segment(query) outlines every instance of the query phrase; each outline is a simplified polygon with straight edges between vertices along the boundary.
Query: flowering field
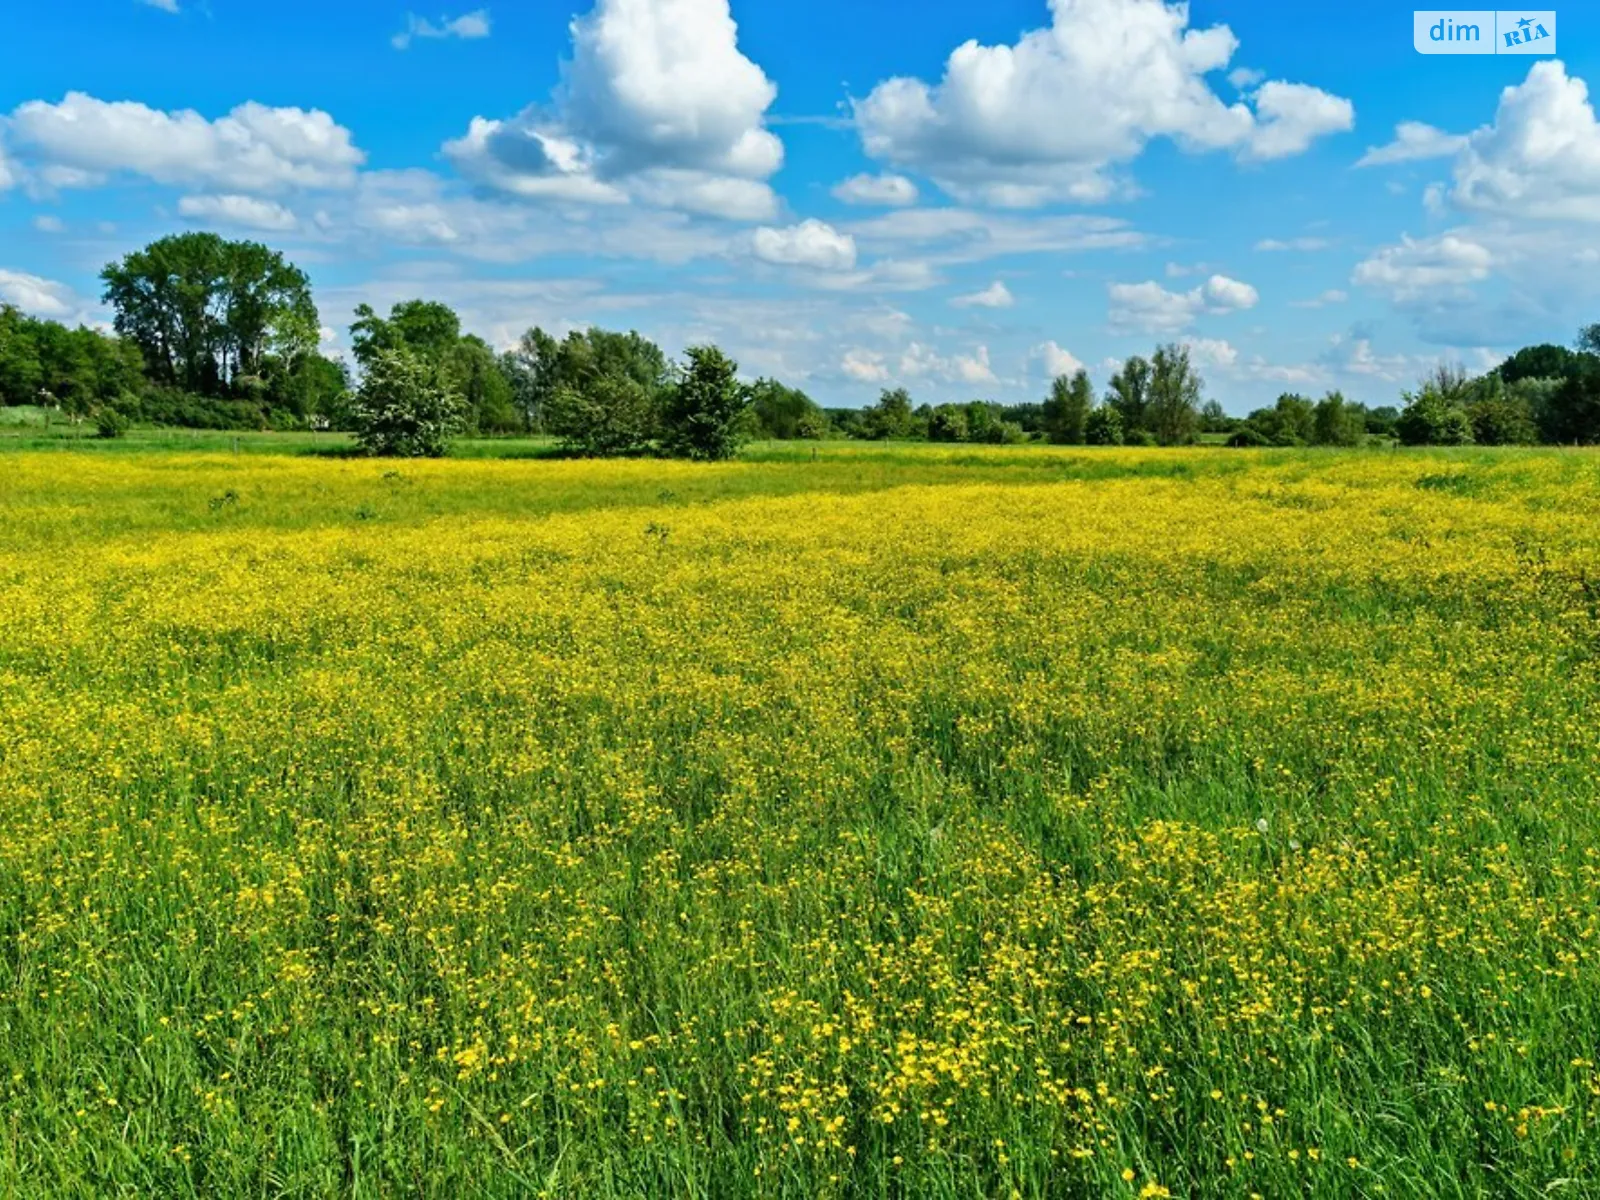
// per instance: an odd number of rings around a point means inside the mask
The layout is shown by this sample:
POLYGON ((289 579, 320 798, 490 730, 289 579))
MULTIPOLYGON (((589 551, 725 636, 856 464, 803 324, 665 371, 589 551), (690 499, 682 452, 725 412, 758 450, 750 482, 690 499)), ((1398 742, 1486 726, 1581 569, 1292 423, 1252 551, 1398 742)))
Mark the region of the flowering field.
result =
POLYGON ((828 447, 711 468, 656 462, 377 462, 192 454, 9 453, 0 465, 0 1195, 1181 1197, 1597 1195, 1600 1181, 1600 458, 1574 452, 1299 454, 828 447))

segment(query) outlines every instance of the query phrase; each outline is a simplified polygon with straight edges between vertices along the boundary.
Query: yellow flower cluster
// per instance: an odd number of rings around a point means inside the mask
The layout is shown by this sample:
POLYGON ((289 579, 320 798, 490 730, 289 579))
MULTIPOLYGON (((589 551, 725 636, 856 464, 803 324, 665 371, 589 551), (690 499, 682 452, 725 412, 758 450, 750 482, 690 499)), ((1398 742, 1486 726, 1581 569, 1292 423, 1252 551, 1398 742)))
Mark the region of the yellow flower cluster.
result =
POLYGON ((5 1194, 1182 1196, 1600 1194, 1600 735, 1600 460, 1580 453, 1333 454, 824 447, 820 455, 706 467, 646 462, 375 462, 79 453, 0 456, 0 1189, 5 1194))

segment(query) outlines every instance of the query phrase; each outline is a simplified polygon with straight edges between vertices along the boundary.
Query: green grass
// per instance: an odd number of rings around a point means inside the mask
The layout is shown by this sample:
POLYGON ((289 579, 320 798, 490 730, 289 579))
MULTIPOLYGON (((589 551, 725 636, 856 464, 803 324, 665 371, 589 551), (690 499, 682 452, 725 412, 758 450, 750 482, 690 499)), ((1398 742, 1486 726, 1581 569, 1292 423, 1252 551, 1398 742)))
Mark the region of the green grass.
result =
POLYGON ((0 1196, 1121 1197, 1530 1197, 1600 1195, 1600 741, 1600 457, 1572 451, 1246 451, 758 444, 732 464, 549 459, 542 444, 473 443, 434 463, 335 457, 304 435, 163 435, 28 451, 0 437, 0 1196))

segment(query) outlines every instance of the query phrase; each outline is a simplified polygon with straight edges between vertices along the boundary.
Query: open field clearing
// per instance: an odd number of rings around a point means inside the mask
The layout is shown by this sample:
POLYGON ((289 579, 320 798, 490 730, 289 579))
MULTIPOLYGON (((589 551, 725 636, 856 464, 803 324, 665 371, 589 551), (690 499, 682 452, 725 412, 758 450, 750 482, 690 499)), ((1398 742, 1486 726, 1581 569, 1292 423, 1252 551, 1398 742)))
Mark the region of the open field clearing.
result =
POLYGON ((0 457, 0 1187, 4 1195, 1182 1197, 1596 1195, 1600 1184, 1600 456, 1560 451, 1349 453, 921 448, 826 444, 709 467, 657 461, 374 461, 199 453, 8 453, 0 457))

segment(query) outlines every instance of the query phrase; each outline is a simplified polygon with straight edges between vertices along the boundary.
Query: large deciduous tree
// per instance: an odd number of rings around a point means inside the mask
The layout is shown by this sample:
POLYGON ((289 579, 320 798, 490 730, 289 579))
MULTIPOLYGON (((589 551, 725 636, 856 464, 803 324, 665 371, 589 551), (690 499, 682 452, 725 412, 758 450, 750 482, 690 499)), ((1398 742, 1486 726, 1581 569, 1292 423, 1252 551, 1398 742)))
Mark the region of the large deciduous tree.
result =
POLYGON ((1094 406, 1093 388, 1087 370, 1079 369, 1073 376, 1059 375, 1052 382, 1050 394, 1043 406, 1044 424, 1049 441, 1056 444, 1082 444, 1086 439, 1088 418, 1094 406))
POLYGON ((270 356, 288 366, 317 348, 319 323, 307 276, 277 252, 255 242, 228 242, 214 234, 197 232, 166 237, 107 266, 102 273, 103 300, 114 308, 116 330, 139 347, 152 380, 209 396, 225 395, 240 378, 261 376, 270 356))
POLYGON ((1187 445, 1195 440, 1199 426, 1202 380, 1191 364, 1188 347, 1169 343, 1157 349, 1150 363, 1145 425, 1162 446, 1187 445))

